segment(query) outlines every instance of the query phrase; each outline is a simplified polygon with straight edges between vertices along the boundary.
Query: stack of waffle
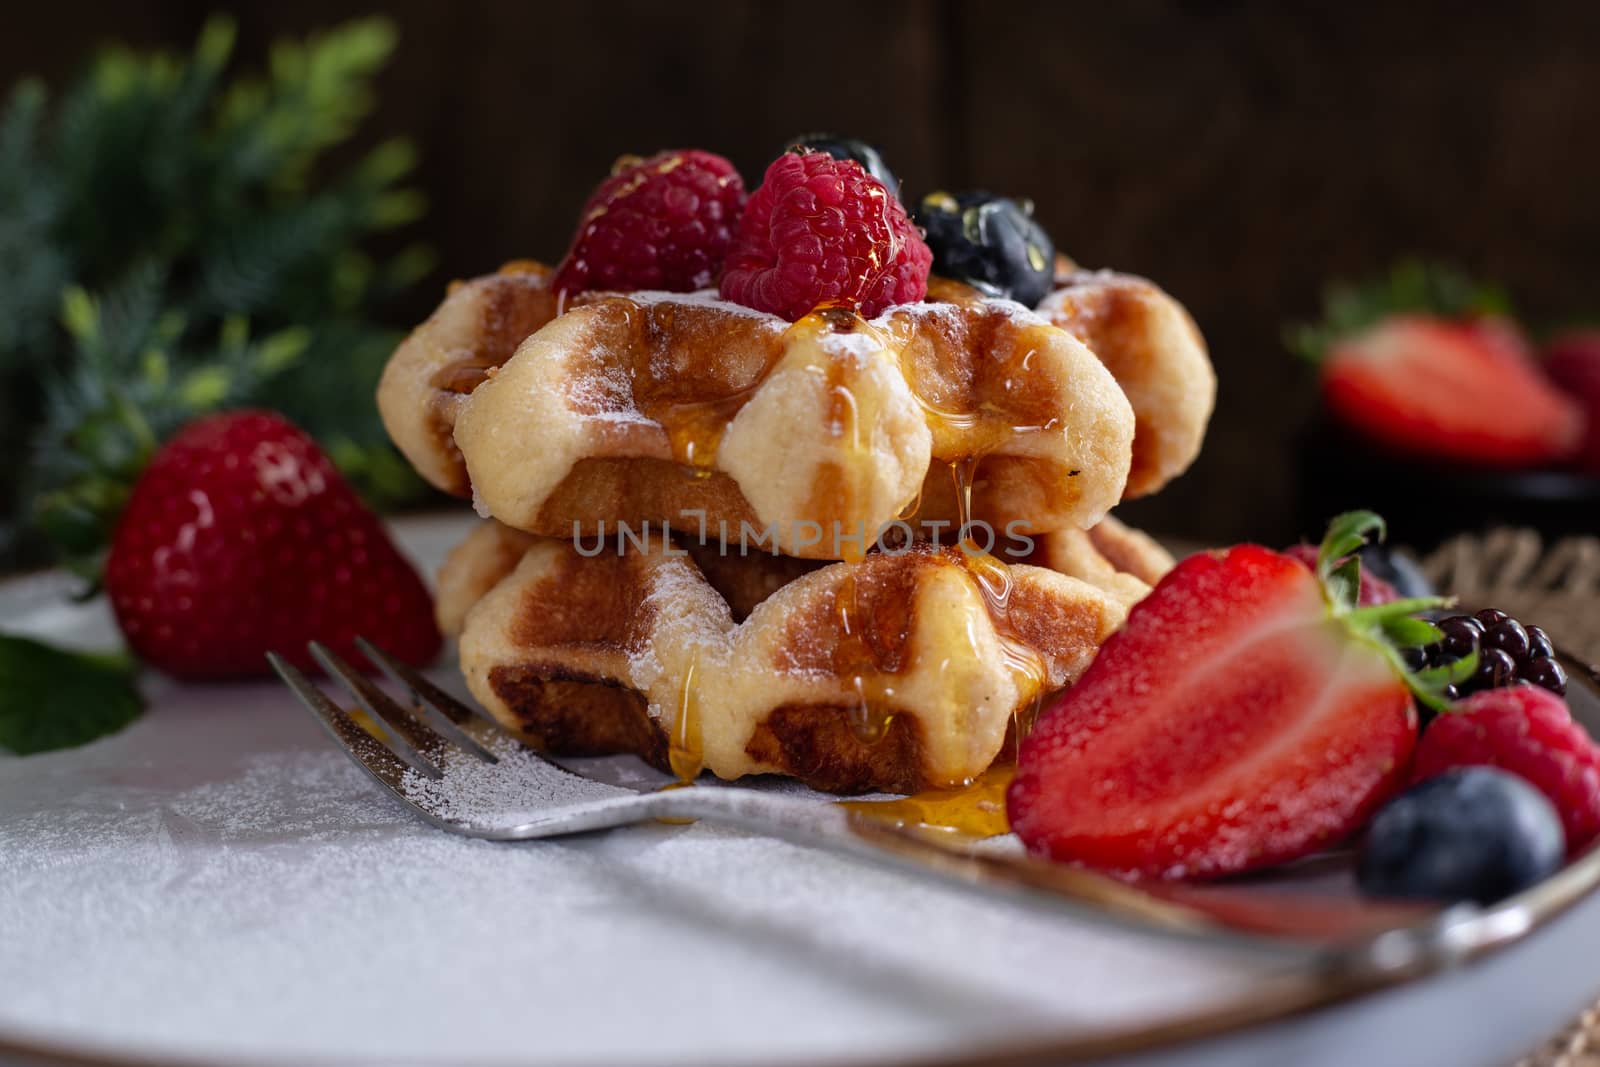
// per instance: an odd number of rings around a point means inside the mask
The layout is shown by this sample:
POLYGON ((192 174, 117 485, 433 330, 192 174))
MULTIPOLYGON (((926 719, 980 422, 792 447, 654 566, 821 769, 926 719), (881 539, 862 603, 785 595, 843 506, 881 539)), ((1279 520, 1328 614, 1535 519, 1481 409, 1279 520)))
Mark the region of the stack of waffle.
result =
POLYGON ((794 323, 703 294, 589 292, 563 301, 540 264, 521 263, 461 284, 393 355, 378 396, 388 431, 419 472, 441 489, 471 498, 486 520, 452 553, 439 578, 438 610, 473 695, 526 742, 558 755, 634 754, 682 776, 783 773, 830 792, 911 791, 963 784, 1003 757, 1044 698, 1075 680, 1171 559, 1148 538, 1106 515, 1122 499, 1154 492, 1193 461, 1211 409, 1215 384, 1202 339, 1182 306, 1140 278, 1061 267, 1055 290, 1035 312, 936 278, 925 302, 894 307, 870 322, 845 309, 822 309, 794 323))

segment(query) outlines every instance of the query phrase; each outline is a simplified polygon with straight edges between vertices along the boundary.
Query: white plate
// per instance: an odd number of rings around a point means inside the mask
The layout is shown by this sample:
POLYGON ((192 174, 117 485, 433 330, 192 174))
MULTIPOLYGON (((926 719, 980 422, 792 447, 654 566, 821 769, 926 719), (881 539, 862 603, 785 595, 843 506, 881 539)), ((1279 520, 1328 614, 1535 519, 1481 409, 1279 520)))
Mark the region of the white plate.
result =
MULTIPOLYGON (((338 1061, 501 1064, 894 1062, 973 1058, 1025 1047, 1031 1059, 1095 1033, 1164 1025, 1264 1001, 1291 979, 1284 959, 1003 908, 789 845, 705 826, 655 826, 560 842, 501 845, 456 839, 425 826, 376 789, 276 683, 183 687, 153 676, 145 681, 151 711, 123 733, 73 751, 0 761, 0 1058, 191 1060, 233 1064, 338 1061)), ((1288 1024, 1171 1050, 1149 1062, 1309 1062, 1320 1048, 1331 1063, 1502 1064, 1581 1007, 1600 981, 1578 944, 1600 934, 1600 906, 1587 900, 1547 930, 1484 964, 1288 1024)), ((4 628, 93 647, 115 640, 103 607, 64 604, 65 579, 47 574, 0 584, 4 628)), ((469 521, 456 517, 401 522, 397 536, 429 574, 469 521)), ((448 666, 433 675, 459 690, 448 666)))

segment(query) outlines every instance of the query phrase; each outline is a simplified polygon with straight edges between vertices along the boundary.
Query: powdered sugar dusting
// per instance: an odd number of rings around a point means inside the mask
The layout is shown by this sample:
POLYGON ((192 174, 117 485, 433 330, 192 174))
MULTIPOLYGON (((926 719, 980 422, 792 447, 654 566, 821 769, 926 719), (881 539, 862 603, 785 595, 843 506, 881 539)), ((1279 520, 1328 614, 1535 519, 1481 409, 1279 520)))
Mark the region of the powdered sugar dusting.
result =
POLYGON ((666 304, 679 304, 711 307, 768 323, 775 332, 780 332, 788 328, 790 324, 780 317, 764 311, 723 299, 714 288, 685 293, 648 290, 631 291, 621 295, 641 306, 650 307, 666 304))
MULTIPOLYGON (((942 319, 953 321, 963 318, 967 314, 962 305, 945 301, 898 305, 890 308, 871 322, 872 326, 883 329, 891 328, 894 318, 909 318, 913 320, 942 319)), ((1013 300, 986 296, 977 302, 984 308, 1000 312, 1010 321, 1019 326, 1032 326, 1048 324, 1036 312, 1013 300)))
POLYGON ((411 801, 442 818, 472 824, 529 822, 543 811, 567 804, 631 795, 631 791, 569 774, 504 734, 489 734, 484 744, 499 762, 491 765, 463 753, 446 762, 441 780, 408 769, 401 781, 402 790, 411 801))
MULTIPOLYGON (((497 844, 453 836, 425 824, 351 763, 277 684, 186 688, 150 678, 151 712, 127 731, 78 750, 0 763, 0 1033, 154 1059, 516 1064, 596 1062, 801 1063, 966 1054, 991 1042, 1156 1020, 1242 994, 1273 978, 1263 960, 1005 907, 802 848, 709 826, 648 825, 561 841, 497 844)), ((553 776, 562 786, 518 785, 522 808, 616 795, 615 787, 553 776)), ((432 796, 462 812, 506 801, 509 780, 477 783, 451 778, 432 796)), ((540 782, 543 771, 513 747, 504 762, 540 782)), ((0 592, 0 615, 22 627, 36 622, 0 592)), ((404 540, 410 551, 458 539, 454 537, 404 540)), ((430 549, 420 563, 432 571, 440 553, 430 549)), ((434 677, 455 688, 452 669, 434 677)))

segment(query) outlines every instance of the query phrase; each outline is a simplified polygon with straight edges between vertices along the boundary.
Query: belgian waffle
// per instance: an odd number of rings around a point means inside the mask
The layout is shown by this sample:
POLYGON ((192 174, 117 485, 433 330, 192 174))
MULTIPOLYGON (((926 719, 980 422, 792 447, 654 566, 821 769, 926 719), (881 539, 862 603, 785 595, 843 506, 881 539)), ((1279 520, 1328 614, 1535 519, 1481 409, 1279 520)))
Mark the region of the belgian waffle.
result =
POLYGON ((380 387, 379 403, 392 436, 426 478, 448 491, 475 493, 481 509, 525 530, 565 537, 619 522, 705 522, 711 529, 773 528, 780 551, 819 559, 851 556, 850 547, 816 530, 873 535, 891 521, 954 522, 961 511, 945 466, 982 456, 972 487, 971 515, 998 528, 1014 522, 1037 532, 1090 525, 1120 498, 1133 449, 1133 410, 1094 352, 1021 307, 1002 300, 965 299, 901 306, 870 323, 842 310, 819 313, 794 324, 700 294, 586 294, 562 315, 543 268, 526 265, 460 285, 393 356, 380 387))
POLYGON ((723 778, 779 772, 835 792, 908 791, 959 783, 983 771, 1001 751, 1012 724, 1085 670, 1099 645, 1149 587, 1090 548, 1059 559, 1085 572, 1080 578, 1027 564, 1002 569, 959 548, 915 547, 899 555, 875 553, 857 563, 825 563, 764 554, 729 555, 718 546, 670 546, 657 539, 641 550, 584 557, 574 545, 487 522, 475 529, 449 557, 439 576, 438 612, 442 630, 459 636, 462 668, 473 694, 502 722, 536 747, 566 756, 630 752, 686 775, 702 766, 723 778))
POLYGON ((1112 516, 1108 516, 1089 530, 1068 529, 1054 532, 1036 539, 1035 549, 1025 561, 1084 580, 1121 600, 1130 607, 1144 596, 1174 564, 1172 555, 1142 531, 1129 527, 1112 516))
POLYGON ((1095 352, 1125 392, 1134 413, 1136 425, 1125 498, 1150 495, 1187 469, 1199 452, 1215 400, 1216 380, 1202 335, 1183 306, 1148 280, 1110 271, 1084 271, 1073 268, 1057 273, 1056 289, 1041 302, 1037 312, 1053 324, 1073 334, 1095 352))
POLYGON ((1001 753, 1014 721, 1086 669, 1101 641, 1120 624, 1127 610, 1121 597, 1042 567, 1020 565, 999 570, 959 549, 916 545, 899 554, 873 553, 859 562, 823 564, 766 555, 726 556, 718 549, 687 552, 657 538, 642 549, 584 557, 574 544, 484 524, 453 553, 440 578, 439 610, 446 629, 459 631, 461 666, 473 695, 501 721, 540 749, 570 756, 630 752, 685 775, 704 767, 722 778, 777 772, 833 792, 902 791, 953 785, 978 775, 1001 753))

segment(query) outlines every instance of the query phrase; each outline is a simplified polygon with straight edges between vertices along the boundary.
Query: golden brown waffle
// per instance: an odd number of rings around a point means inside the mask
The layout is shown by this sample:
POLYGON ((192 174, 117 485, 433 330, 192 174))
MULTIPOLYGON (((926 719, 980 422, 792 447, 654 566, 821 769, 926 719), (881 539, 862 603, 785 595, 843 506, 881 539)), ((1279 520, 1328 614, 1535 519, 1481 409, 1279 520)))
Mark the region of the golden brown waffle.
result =
POLYGON ((1082 340, 1099 357, 1123 389, 1134 411, 1136 424, 1131 467, 1125 491, 1126 498, 1149 495, 1186 470, 1198 454, 1215 401, 1216 381, 1202 335, 1183 306, 1148 280, 1109 271, 1058 270, 1055 290, 1039 305, 1038 314, 1082 340))
POLYGON ((1143 598, 1174 564, 1171 554, 1143 532, 1127 526, 1111 515, 1089 530, 1061 530, 1036 538, 1036 548, 1027 561, 1085 581, 1116 597, 1129 607, 1143 598))
POLYGON ((953 523, 960 512, 949 466, 982 456, 972 487, 972 516, 1001 529, 1014 521, 1036 531, 1090 525, 1120 497, 1132 441, 1132 412, 1112 377, 1081 343, 1014 304, 986 299, 900 306, 870 324, 844 310, 824 311, 793 324, 700 294, 585 294, 582 305, 560 316, 540 268, 465 282, 395 353, 380 385, 379 403, 392 436, 425 477, 451 492, 473 488, 481 509, 525 530, 565 537, 621 522, 706 523, 709 530, 769 530, 786 554, 815 558, 853 557, 851 535, 871 538, 894 519, 953 523), (532 334, 511 359, 512 337, 526 328, 532 334))
POLYGON ((644 549, 585 557, 571 544, 485 524, 456 549, 441 576, 440 613, 446 629, 459 629, 461 665, 471 691, 495 716, 537 747, 562 755, 633 752, 658 766, 691 771, 701 766, 723 778, 778 772, 834 792, 912 791, 956 784, 983 772, 1001 752, 1017 715, 1026 717, 1045 694, 1073 682, 1126 613, 1123 601, 1081 580, 1033 566, 995 568, 956 549, 920 545, 897 556, 875 553, 858 563, 818 564, 772 556, 691 555, 657 540, 644 549))
POLYGON ((548 287, 551 270, 541 264, 513 262, 496 273, 453 285, 441 306, 401 344, 386 365, 376 396, 385 427, 394 443, 426 480, 443 491, 465 496, 469 491, 465 467, 452 437, 458 411, 470 392, 510 358, 515 349, 532 333, 557 316, 557 299, 548 287))

